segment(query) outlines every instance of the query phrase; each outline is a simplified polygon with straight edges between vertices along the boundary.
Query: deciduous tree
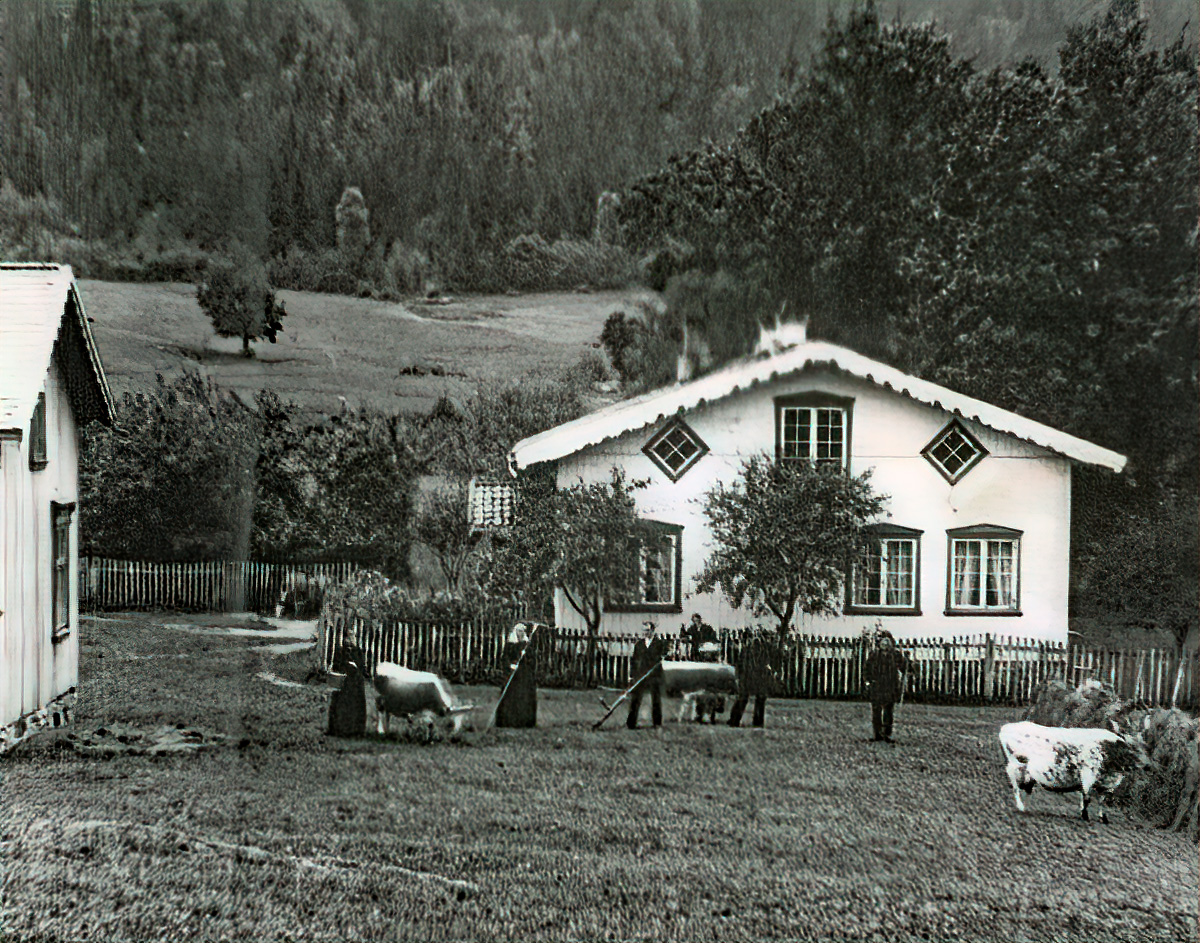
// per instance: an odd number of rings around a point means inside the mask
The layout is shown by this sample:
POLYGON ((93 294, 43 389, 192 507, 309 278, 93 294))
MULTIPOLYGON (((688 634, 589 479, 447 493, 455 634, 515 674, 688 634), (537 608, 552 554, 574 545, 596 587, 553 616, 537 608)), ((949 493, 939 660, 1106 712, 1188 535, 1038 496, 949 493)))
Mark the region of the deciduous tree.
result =
POLYGON ((718 482, 704 497, 703 511, 716 545, 695 582, 699 592, 711 592, 719 588, 736 608, 746 604, 756 616, 774 616, 781 635, 790 629, 797 614, 825 615, 839 613, 841 592, 850 567, 859 559, 867 544, 866 525, 883 512, 887 498, 872 491, 869 472, 850 477, 839 468, 811 465, 807 462, 777 462, 764 453, 744 460, 739 478, 730 483, 718 482))

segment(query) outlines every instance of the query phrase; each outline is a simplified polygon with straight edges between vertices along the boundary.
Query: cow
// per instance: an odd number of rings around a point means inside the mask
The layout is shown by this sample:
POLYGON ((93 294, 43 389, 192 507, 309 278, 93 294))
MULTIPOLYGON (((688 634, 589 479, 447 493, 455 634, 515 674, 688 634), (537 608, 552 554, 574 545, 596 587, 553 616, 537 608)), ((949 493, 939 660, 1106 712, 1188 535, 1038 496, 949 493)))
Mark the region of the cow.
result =
POLYGON ((1110 804, 1112 792, 1119 786, 1127 773, 1151 765, 1145 748, 1139 739, 1119 736, 1115 722, 1112 729, 1048 727, 1027 721, 1002 725, 999 736, 1018 810, 1025 811, 1020 792, 1031 794, 1035 784, 1054 792, 1081 792, 1081 819, 1088 820, 1088 805, 1093 793, 1101 798, 1100 821, 1108 822, 1106 806, 1110 804))
POLYGON ((390 719, 392 715, 411 719, 416 716, 424 717, 432 728, 433 717, 449 718, 453 735, 458 736, 468 713, 474 705, 460 705, 444 679, 430 672, 417 671, 389 662, 381 662, 376 667, 374 677, 378 715, 377 724, 378 733, 383 736, 390 732, 390 719))

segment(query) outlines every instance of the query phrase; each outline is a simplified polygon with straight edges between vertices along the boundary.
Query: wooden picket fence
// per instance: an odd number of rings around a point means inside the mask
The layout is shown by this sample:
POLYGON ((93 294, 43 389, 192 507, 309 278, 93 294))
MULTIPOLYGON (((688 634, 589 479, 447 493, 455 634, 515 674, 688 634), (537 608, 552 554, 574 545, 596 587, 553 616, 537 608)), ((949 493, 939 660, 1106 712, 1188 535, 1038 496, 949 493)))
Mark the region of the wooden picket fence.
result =
POLYGON ((79 571, 79 605, 81 610, 103 611, 156 610, 224 612, 247 611, 273 614, 287 591, 307 591, 311 587, 322 589, 346 579, 358 566, 352 563, 267 563, 248 561, 222 561, 187 563, 166 563, 120 560, 96 557, 81 557, 79 571))
MULTIPOLYGON (((1111 686, 1121 697, 1148 706, 1198 706, 1197 649, 1182 653, 1154 648, 1121 651, 1016 639, 999 639, 990 636, 904 641, 899 647, 911 660, 905 700, 918 702, 1028 704, 1039 684, 1059 678, 1074 687, 1090 679, 1111 686)), ((368 677, 380 661, 391 661, 419 670, 432 670, 458 683, 493 681, 508 674, 503 644, 512 624, 520 619, 446 624, 365 619, 348 610, 322 614, 318 647, 326 669, 339 671, 348 645, 360 651, 368 677)), ((866 639, 792 636, 778 649, 777 696, 794 698, 855 699, 864 696, 864 666, 870 647, 866 639)), ((630 683, 630 663, 635 638, 600 634, 592 638, 583 630, 553 628, 535 636, 539 684, 545 687, 608 686, 621 689, 630 683)), ((722 658, 735 663, 747 633, 729 630, 721 633, 722 658)), ((678 639, 668 639, 668 658, 683 658, 687 654, 678 639)))

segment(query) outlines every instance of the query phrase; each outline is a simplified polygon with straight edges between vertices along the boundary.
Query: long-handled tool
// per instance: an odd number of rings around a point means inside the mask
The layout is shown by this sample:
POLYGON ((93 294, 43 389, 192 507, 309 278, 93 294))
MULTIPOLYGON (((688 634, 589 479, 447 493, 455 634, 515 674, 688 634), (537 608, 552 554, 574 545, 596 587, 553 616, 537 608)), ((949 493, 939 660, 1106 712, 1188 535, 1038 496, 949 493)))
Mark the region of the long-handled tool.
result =
MULTIPOLYGON (((598 729, 615 711, 619 705, 631 695, 633 691, 653 674, 657 670, 661 667, 661 662, 656 664, 652 667, 644 674, 636 682, 623 692, 620 696, 612 705, 607 707, 606 713, 593 725, 593 729, 598 729)), ((600 703, 604 703, 602 697, 600 703)))

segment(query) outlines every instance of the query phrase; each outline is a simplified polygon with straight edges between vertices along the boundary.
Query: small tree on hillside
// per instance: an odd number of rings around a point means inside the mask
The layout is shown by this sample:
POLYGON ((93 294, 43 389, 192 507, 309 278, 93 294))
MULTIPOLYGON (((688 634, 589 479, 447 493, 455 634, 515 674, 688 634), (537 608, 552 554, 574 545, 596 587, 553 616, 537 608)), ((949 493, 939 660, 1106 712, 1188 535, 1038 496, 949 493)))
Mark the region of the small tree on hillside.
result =
POLYGON ((216 260, 210 264, 197 291, 197 302, 212 321, 217 334, 223 337, 238 337, 242 338, 244 355, 251 356, 250 341, 265 338, 275 344, 277 333, 283 329, 282 319, 287 313, 283 304, 277 301, 262 262, 242 247, 236 245, 228 257, 216 260))
POLYGON ((806 462, 777 462, 765 454, 753 456, 743 463, 741 476, 731 484, 719 483, 704 496, 704 511, 717 547, 709 557, 696 581, 699 592, 710 592, 719 587, 736 608, 747 602, 756 616, 774 616, 781 634, 788 632, 798 611, 819 615, 839 613, 842 586, 851 565, 860 558, 868 543, 865 525, 883 511, 886 497, 875 494, 869 483, 870 471, 853 477, 834 467, 815 467, 806 462))
POLYGON ((345 187, 335 211, 337 243, 344 263, 354 273, 359 272, 371 241, 368 210, 361 190, 357 187, 345 187))
POLYGON ((585 620, 589 636, 587 665, 590 684, 596 637, 600 628, 605 600, 629 596, 635 592, 642 576, 640 562, 646 549, 661 537, 652 524, 638 517, 632 492, 648 484, 643 480, 627 481, 620 469, 612 468, 610 480, 588 484, 581 482, 559 491, 537 482, 520 485, 516 522, 503 545, 496 549, 489 577, 490 592, 521 596, 528 601, 543 599, 559 589, 568 603, 585 620))
POLYGON ((458 481, 421 494, 417 499, 415 512, 411 522, 412 538, 432 551, 450 591, 461 591, 461 581, 468 561, 477 543, 477 537, 470 525, 466 485, 458 481))

